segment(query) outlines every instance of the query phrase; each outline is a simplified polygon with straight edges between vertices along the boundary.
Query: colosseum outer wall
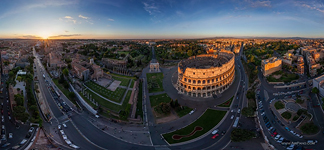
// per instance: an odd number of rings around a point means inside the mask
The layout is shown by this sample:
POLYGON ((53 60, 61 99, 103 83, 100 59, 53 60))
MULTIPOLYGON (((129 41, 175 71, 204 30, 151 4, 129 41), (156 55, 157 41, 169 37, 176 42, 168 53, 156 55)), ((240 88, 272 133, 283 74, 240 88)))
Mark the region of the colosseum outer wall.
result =
POLYGON ((235 56, 232 52, 228 51, 220 51, 217 55, 211 54, 207 54, 191 57, 187 59, 190 61, 196 58, 203 57, 212 57, 218 60, 218 57, 222 57, 227 59, 227 61, 219 67, 213 67, 201 69, 199 68, 192 68, 186 67, 183 72, 180 66, 181 62, 178 65, 178 78, 177 89, 180 93, 188 95, 194 97, 210 97, 214 94, 222 93, 233 83, 235 76, 235 56))

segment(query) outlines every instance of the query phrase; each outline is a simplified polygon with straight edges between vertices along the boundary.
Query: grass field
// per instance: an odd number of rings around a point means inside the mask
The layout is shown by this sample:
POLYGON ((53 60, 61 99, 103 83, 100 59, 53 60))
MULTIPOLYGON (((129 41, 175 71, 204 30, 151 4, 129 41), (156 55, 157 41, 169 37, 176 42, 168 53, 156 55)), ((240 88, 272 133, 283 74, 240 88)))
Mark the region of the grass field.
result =
POLYGON ((160 91, 164 91, 163 86, 163 73, 148 73, 146 74, 147 78, 149 93, 160 92, 160 91))
POLYGON ((121 81, 120 85, 123 86, 124 86, 128 87, 130 80, 131 79, 119 77, 115 76, 113 76, 113 79, 120 81, 121 81))
POLYGON ((231 103, 232 103, 233 97, 230 98, 230 99, 223 103, 217 106, 224 107, 230 107, 231 103))
POLYGON ((221 111, 209 109, 207 109, 205 113, 193 123, 179 130, 174 131, 169 133, 163 134, 163 136, 168 143, 171 144, 183 142, 191 140, 196 138, 204 134, 210 130, 218 124, 222 119, 226 113, 226 111, 221 111), (195 134, 189 137, 185 137, 179 140, 175 140, 171 137, 176 134, 179 135, 187 135, 191 133, 197 125, 203 128, 203 130, 201 131, 196 132, 195 134))
POLYGON ((152 107, 156 106, 162 102, 168 103, 172 100, 171 99, 166 93, 163 94, 155 95, 148 97, 150 98, 150 102, 152 107))
POLYGON ((131 83, 130 88, 133 88, 135 82, 134 78, 132 81, 131 79, 131 83))
POLYGON ((288 83, 294 80, 300 79, 298 78, 300 77, 296 74, 283 72, 282 71, 278 71, 274 73, 273 74, 273 75, 268 76, 267 79, 269 82, 283 82, 288 83), (272 76, 274 75, 281 75, 281 77, 277 79, 274 77, 272 76))
POLYGON ((126 101, 130 101, 129 100, 131 96, 132 90, 128 90, 124 100, 126 101))
POLYGON ((104 97, 110 100, 117 102, 121 102, 122 98, 123 98, 124 94, 126 91, 126 89, 121 88, 117 88, 116 91, 112 91, 105 88, 99 85, 92 81, 89 81, 84 84, 94 91, 104 97))
POLYGON ((189 114, 189 112, 193 109, 186 106, 183 106, 183 109, 176 110, 177 115, 180 117, 182 117, 188 114, 189 114))
MULTIPOLYGON (((105 99, 102 98, 90 91, 91 90, 86 90, 86 92, 90 93, 91 96, 92 94, 92 99, 93 97, 95 101, 98 102, 99 105, 108 109, 112 111, 118 113, 120 110, 124 110, 125 109, 128 102, 128 101, 125 100, 122 105, 117 105, 105 100, 105 99)), ((84 98, 83 94, 80 94, 87 102, 88 103, 92 106, 94 107, 94 104, 89 100, 85 97, 84 98)))

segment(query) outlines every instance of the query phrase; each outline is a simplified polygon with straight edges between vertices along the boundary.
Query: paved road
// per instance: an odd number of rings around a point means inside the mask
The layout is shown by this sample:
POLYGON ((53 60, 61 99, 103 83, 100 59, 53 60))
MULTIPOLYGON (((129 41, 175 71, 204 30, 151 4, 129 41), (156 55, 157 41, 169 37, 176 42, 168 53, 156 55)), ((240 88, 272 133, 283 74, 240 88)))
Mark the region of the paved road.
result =
MULTIPOLYGON (((288 124, 284 122, 281 124, 276 117, 272 112, 270 108, 269 101, 275 98, 278 100, 279 99, 284 99, 285 96, 291 96, 296 94, 279 95, 275 96, 272 94, 275 92, 284 92, 284 93, 292 91, 291 89, 276 89, 272 86, 267 83, 265 78, 263 78, 261 72, 259 72, 259 79, 261 80, 260 95, 263 106, 263 109, 266 115, 269 119, 271 123, 272 127, 276 128, 276 132, 285 138, 293 142, 298 142, 296 141, 304 142, 308 140, 306 139, 315 139, 319 141, 323 141, 324 139, 321 133, 313 136, 309 136, 305 135, 303 139, 301 139, 295 136, 286 130, 285 127, 288 127, 298 133, 300 133, 300 131, 296 130, 292 124, 288 124), (269 98, 264 100, 263 99, 264 95, 264 91, 268 92, 269 98)), ((314 115, 314 122, 323 126, 324 125, 324 121, 323 114, 319 107, 315 108, 309 106, 308 111, 314 115)), ((273 139, 268 131, 262 116, 260 114, 262 113, 259 113, 260 122, 265 134, 268 138, 270 143, 276 147, 278 149, 284 149, 284 147, 273 139)), ((309 85, 307 84, 306 88, 304 87, 299 87, 293 90, 303 90, 306 97, 308 95, 310 91, 309 85)), ((318 144, 311 146, 303 146, 306 148, 311 148, 322 149, 320 148, 324 146, 324 143, 319 142, 318 144)), ((318 102, 314 94, 311 94, 311 102, 317 104, 318 102)), ((305 81, 308 78, 304 78, 305 81)))

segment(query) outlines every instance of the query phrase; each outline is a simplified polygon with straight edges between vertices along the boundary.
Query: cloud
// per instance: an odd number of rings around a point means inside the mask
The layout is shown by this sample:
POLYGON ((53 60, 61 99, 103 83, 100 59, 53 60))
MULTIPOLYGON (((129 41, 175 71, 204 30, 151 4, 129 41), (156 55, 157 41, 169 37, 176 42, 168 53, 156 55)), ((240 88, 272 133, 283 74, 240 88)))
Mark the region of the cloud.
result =
POLYGON ((31 39, 38 39, 43 38, 35 35, 24 35, 19 37, 22 37, 20 38, 31 39))
POLYGON ((244 1, 247 2, 250 6, 251 7, 255 8, 262 7, 271 7, 271 1, 267 0, 266 1, 262 1, 256 0, 258 1, 249 0, 244 1))
POLYGON ((112 21, 112 22, 116 20, 109 18, 108 21, 112 21))
POLYGON ((311 6, 307 4, 303 3, 305 4, 301 4, 301 6, 312 10, 316 10, 322 13, 324 13, 324 7, 323 4, 313 4, 313 6, 311 6), (323 9, 321 9, 322 7, 323 9))
POLYGON ((90 19, 90 17, 86 17, 86 16, 79 15, 80 18, 86 19, 90 19))
POLYGON ((66 30, 65 30, 66 33, 70 32, 66 30))
MULTIPOLYGON (((66 22, 74 22, 72 23, 76 24, 77 20, 76 21, 73 17, 69 16, 65 16, 64 19, 65 17, 66 22)), ((60 18, 59 18, 60 20, 62 19, 60 18)))
POLYGON ((63 38, 70 37, 81 36, 81 34, 71 34, 67 35, 61 35, 51 36, 48 38, 63 38))
POLYGON ((157 6, 155 6, 155 3, 149 3, 143 2, 144 6, 144 10, 146 11, 151 15, 155 15, 159 13, 161 13, 161 12, 157 6))
POLYGON ((40 8, 55 7, 66 6, 71 5, 75 5, 79 3, 79 0, 68 0, 70 1, 62 0, 44 0, 29 4, 28 5, 24 5, 20 7, 15 7, 11 10, 8 11, 1 15, 0 14, 0 19, 16 14, 28 11, 32 9, 40 8))

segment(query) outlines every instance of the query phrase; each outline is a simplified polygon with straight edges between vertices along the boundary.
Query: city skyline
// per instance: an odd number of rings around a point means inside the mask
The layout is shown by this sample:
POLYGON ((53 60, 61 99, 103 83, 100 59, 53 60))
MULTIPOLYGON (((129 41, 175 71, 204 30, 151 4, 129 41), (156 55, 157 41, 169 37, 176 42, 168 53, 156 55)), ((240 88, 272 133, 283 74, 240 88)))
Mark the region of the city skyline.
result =
POLYGON ((291 0, 285 1, 261 1, 249 0, 239 1, 233 0, 228 2, 224 1, 195 0, 187 1, 176 1, 172 0, 158 1, 147 0, 139 1, 132 0, 110 1, 97 0, 93 1, 81 1, 77 0, 65 1, 61 0, 55 1, 40 1, 36 0, 26 1, 9 1, 5 0, 0 7, 0 38, 16 38, 31 39, 35 38, 64 39, 152 39, 175 38, 191 38, 228 37, 294 37, 317 38, 323 38, 324 28, 323 22, 324 12, 324 1, 295 1, 291 0))

